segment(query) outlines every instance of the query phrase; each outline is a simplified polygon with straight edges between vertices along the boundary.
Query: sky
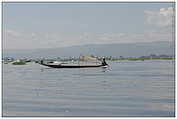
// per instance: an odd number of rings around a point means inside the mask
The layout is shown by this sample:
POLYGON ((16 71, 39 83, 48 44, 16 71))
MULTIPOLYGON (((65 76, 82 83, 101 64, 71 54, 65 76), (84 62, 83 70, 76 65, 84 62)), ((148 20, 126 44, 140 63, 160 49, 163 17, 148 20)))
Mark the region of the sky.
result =
POLYGON ((73 46, 77 45, 96 44, 104 44, 137 43, 144 43, 164 41, 169 42, 174 42, 174 3, 170 2, 160 3, 117 3, 17 3, 3 2, 3 47, 5 49, 27 49, 50 48, 56 48, 73 46))

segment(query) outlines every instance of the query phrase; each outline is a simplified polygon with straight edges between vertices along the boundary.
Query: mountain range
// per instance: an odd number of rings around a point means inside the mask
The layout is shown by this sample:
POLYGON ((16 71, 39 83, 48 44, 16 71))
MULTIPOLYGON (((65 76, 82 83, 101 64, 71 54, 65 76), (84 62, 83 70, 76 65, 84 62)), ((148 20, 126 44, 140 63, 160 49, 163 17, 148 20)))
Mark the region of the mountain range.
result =
POLYGON ((174 55, 174 44, 171 42, 153 42, 149 43, 136 43, 108 44, 94 44, 82 45, 74 46, 59 48, 49 48, 29 49, 3 49, 3 57, 23 58, 54 58, 61 57, 59 58, 74 57, 79 57, 80 54, 85 55, 91 55, 103 57, 103 56, 107 56, 120 57, 120 56, 127 57, 135 57, 144 56, 152 54, 158 54, 156 55, 163 54, 170 55, 174 55))

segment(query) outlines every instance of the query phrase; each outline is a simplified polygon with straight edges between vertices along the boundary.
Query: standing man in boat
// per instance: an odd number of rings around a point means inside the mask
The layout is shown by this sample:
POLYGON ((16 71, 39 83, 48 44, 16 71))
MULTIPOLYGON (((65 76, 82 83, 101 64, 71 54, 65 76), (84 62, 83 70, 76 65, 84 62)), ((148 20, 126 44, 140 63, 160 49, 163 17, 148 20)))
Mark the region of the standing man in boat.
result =
POLYGON ((42 61, 41 59, 40 64, 43 64, 43 60, 42 61))
POLYGON ((104 56, 102 60, 102 65, 104 66, 108 65, 106 62, 104 56))

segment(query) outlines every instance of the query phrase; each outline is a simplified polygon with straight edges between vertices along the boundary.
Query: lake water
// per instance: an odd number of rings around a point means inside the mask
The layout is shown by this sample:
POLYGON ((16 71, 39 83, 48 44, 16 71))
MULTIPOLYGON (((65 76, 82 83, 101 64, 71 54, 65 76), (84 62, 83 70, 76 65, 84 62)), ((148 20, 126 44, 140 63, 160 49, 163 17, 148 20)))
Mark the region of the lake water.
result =
POLYGON ((174 61, 170 60, 151 60, 147 61, 130 61, 108 62, 111 67, 106 69, 98 68, 70 69, 62 69, 48 68, 34 63, 30 63, 26 65, 18 66, 7 64, 3 64, 3 103, 3 116, 174 116, 175 112, 174 108, 175 100, 174 91, 175 93, 174 70, 174 61))

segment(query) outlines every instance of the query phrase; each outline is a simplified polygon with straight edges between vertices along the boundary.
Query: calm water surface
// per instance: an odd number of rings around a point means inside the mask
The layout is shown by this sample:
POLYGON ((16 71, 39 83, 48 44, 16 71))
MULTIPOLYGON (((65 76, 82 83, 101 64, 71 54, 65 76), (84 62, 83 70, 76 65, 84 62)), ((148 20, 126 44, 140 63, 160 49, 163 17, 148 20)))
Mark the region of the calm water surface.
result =
POLYGON ((3 67, 3 116, 174 116, 174 93, 175 89, 174 84, 174 61, 162 60, 154 60, 150 61, 129 61, 109 62, 111 67, 106 69, 98 68, 72 69, 61 69, 49 68, 32 63, 22 66, 17 66, 9 64, 4 64, 3 67))

